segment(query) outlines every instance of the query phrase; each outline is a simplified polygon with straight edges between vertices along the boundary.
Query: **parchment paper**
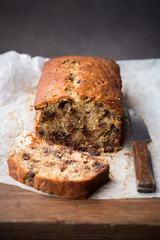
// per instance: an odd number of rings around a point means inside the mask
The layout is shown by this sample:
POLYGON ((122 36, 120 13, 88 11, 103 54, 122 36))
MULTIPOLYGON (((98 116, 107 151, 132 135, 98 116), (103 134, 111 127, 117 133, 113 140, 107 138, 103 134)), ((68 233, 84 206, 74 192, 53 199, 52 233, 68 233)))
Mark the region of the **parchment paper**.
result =
MULTIPOLYGON (((150 59, 148 60, 140 60, 118 61, 120 66, 123 85, 124 105, 124 120, 125 122, 123 132, 123 146, 122 150, 115 154, 111 153, 107 153, 105 158, 109 161, 111 174, 110 175, 110 181, 100 188, 97 192, 93 194, 91 198, 101 199, 153 197, 160 197, 160 156, 159 152, 160 142, 160 130, 159 132, 160 118, 160 59, 150 59), (140 114, 145 121, 150 133, 152 141, 148 145, 151 155, 156 184, 156 193, 148 194, 137 193, 136 188, 136 184, 131 136, 126 110, 127 107, 130 107, 140 114)), ((14 149, 19 149, 25 147, 25 145, 29 143, 31 139, 29 134, 33 133, 34 123, 34 112, 33 105, 36 88, 41 74, 41 70, 45 60, 49 60, 42 57, 36 57, 32 58, 26 54, 19 54, 15 51, 11 51, 0 55, 0 141, 0 182, 2 183, 15 185, 28 190, 43 194, 45 194, 31 187, 26 186, 12 179, 8 174, 7 159, 14 149)), ((52 197, 55 195, 49 195, 52 197)))

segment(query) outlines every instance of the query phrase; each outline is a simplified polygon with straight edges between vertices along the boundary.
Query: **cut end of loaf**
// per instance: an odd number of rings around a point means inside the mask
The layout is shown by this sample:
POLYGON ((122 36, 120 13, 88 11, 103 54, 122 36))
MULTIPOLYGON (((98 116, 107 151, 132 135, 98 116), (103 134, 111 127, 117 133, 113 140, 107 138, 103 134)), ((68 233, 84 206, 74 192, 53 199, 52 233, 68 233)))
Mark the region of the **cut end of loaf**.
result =
POLYGON ((75 101, 71 98, 62 98, 54 102, 48 103, 44 107, 36 108, 36 133, 39 138, 59 144, 65 145, 81 151, 88 151, 94 155, 99 155, 101 151, 107 152, 111 152, 116 151, 120 148, 121 124, 121 118, 122 112, 120 108, 115 108, 114 103, 109 103, 95 102, 94 99, 90 99, 85 97, 79 101, 75 101))
POLYGON ((74 199, 78 198, 83 199, 89 197, 94 191, 108 180, 109 170, 109 165, 104 163, 104 161, 86 154, 74 151, 69 148, 57 145, 50 145, 43 141, 36 140, 30 145, 23 150, 15 153, 9 158, 8 163, 9 169, 9 173, 12 177, 20 182, 35 188, 42 191, 46 193, 55 193, 56 195, 74 199))
POLYGON ((36 109, 36 133, 39 138, 52 141, 52 142, 68 146, 83 151, 88 151, 94 155, 99 155, 101 151, 104 152, 114 152, 120 149, 121 123, 122 109, 122 96, 121 89, 122 85, 119 66, 114 61, 103 58, 72 56, 68 56, 64 57, 54 58, 45 63, 38 86, 34 105, 36 109))

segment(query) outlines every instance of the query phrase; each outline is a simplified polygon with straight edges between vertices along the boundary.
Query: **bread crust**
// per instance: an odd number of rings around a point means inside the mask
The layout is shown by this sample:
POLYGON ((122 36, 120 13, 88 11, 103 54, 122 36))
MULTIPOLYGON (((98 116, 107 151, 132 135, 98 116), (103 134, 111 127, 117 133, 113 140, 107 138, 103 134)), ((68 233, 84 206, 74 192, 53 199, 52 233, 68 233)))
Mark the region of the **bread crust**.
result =
POLYGON ((28 184, 29 175, 29 171, 27 171, 21 167, 18 163, 14 161, 13 156, 15 155, 11 155, 9 159, 8 158, 9 175, 16 180, 20 182, 33 187, 43 192, 48 193, 53 193, 59 196, 70 199, 86 199, 103 184, 108 180, 109 176, 109 167, 108 163, 97 175, 93 177, 88 180, 82 181, 71 181, 65 180, 61 181, 57 179, 58 180, 53 180, 48 178, 37 175, 35 175, 34 180, 31 184, 28 184))
POLYGON ((79 56, 66 56, 64 57, 54 58, 46 62, 42 70, 42 74, 38 86, 36 96, 34 104, 35 107, 43 107, 47 103, 53 102, 63 98, 72 97, 68 94, 67 89, 69 85, 68 76, 68 69, 72 67, 73 64, 76 64, 77 73, 80 81, 79 85, 74 87, 73 91, 79 100, 84 97, 87 97, 94 100, 96 102, 108 103, 116 109, 121 111, 122 107, 122 98, 121 89, 122 85, 119 66, 113 61, 108 59, 102 58, 91 57, 79 56))

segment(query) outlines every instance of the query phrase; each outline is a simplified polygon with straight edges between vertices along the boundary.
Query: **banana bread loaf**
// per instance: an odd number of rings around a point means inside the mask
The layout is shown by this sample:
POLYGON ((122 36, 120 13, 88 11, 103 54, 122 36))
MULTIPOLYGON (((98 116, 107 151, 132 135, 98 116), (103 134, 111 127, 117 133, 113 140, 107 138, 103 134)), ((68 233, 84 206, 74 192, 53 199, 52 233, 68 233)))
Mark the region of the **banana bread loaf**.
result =
POLYGON ((67 57, 61 57, 52 59, 45 63, 42 71, 42 75, 39 82, 34 106, 36 110, 36 124, 35 128, 37 137, 43 139, 52 141, 54 143, 65 145, 80 150, 89 152, 94 155, 99 155, 100 152, 112 152, 120 149, 121 129, 122 105, 121 82, 119 66, 111 60, 100 58, 90 57, 71 56, 67 57))
POLYGON ((23 150, 13 153, 9 159, 8 158, 9 173, 14 179, 20 182, 33 187, 47 193, 54 193, 57 195, 73 199, 77 198, 82 199, 89 197, 89 195, 108 180, 109 170, 109 166, 96 157, 91 156, 80 152, 74 151, 70 148, 64 146, 54 145, 50 145, 44 141, 40 140, 35 140, 23 150))

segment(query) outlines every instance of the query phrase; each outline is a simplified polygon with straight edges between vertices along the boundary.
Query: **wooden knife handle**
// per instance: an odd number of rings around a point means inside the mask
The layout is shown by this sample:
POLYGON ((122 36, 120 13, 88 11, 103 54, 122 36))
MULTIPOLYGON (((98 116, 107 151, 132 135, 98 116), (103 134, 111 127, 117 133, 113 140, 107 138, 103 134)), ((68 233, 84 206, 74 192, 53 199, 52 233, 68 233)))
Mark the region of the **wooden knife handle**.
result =
POLYGON ((154 192, 155 188, 155 182, 154 180, 152 168, 150 154, 147 147, 147 143, 142 141, 134 141, 133 143, 134 147, 135 165, 136 174, 137 180, 137 191, 140 192, 145 193, 149 193, 154 192))

